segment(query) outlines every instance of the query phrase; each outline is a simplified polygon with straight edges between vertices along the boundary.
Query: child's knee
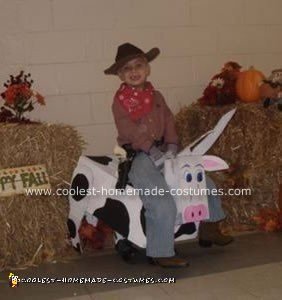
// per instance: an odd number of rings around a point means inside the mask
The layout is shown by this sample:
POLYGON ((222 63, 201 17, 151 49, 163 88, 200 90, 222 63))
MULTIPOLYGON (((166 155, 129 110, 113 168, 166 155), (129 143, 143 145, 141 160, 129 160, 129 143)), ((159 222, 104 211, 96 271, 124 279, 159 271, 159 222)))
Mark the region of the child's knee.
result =
POLYGON ((163 197, 161 198, 160 198, 156 201, 152 202, 153 205, 151 206, 152 212, 155 218, 159 219, 164 218, 168 219, 172 218, 174 221, 176 216, 177 210, 176 205, 174 199, 169 197, 163 197))

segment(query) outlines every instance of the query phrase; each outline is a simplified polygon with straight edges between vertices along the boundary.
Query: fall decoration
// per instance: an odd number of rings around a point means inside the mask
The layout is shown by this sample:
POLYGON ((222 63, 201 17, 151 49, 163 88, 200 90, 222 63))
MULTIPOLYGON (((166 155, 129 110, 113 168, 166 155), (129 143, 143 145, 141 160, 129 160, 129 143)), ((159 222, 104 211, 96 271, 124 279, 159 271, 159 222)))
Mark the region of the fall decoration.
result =
POLYGON ((33 81, 30 74, 26 74, 22 71, 16 76, 10 75, 10 80, 4 83, 5 91, 1 93, 1 96, 4 100, 4 104, 1 108, 0 113, 0 122, 12 122, 31 123, 28 119, 23 117, 24 113, 32 111, 34 108, 34 104, 37 103, 41 105, 45 105, 44 97, 40 94, 34 90, 32 88, 33 81))
POLYGON ((259 214, 253 217, 254 220, 258 225, 261 230, 269 232, 278 231, 282 231, 282 211, 278 210, 279 209, 268 208, 264 208, 259 211, 259 214))
POLYGON ((81 154, 84 143, 81 137, 73 127, 65 125, 43 124, 32 124, 0 123, 1 146, 0 151, 0 169, 39 164, 45 164, 49 177, 53 196, 35 196, 19 195, 7 197, 0 197, 0 270, 35 265, 57 259, 64 260, 70 257, 74 257, 76 254, 69 242, 67 223, 69 211, 68 197, 56 195, 55 191, 59 188, 69 188, 69 186, 74 169, 81 154))
POLYGON ((230 104, 236 102, 237 98, 236 91, 236 83, 238 75, 240 71, 241 67, 238 63, 234 62, 228 62, 224 64, 224 65, 220 73, 213 76, 210 82, 204 91, 202 97, 198 100, 200 104, 205 105, 217 105, 230 104))
POLYGON ((262 208, 259 212, 259 214, 253 217, 254 221, 258 224, 261 230, 270 232, 277 231, 282 231, 282 184, 280 184, 279 189, 279 195, 278 208, 262 208))
POLYGON ((271 74, 264 82, 260 87, 260 96, 262 101, 265 108, 269 107, 271 105, 277 105, 277 107, 281 112, 282 110, 282 69, 272 70, 271 74))
POLYGON ((273 88, 280 87, 282 87, 282 69, 276 69, 272 71, 270 76, 266 79, 264 81, 265 83, 269 83, 273 88))
MULTIPOLYGON (((239 102, 236 104, 237 109, 236 113, 222 134, 213 146, 208 153, 222 158, 231 166, 230 170, 223 172, 213 172, 209 174, 215 181, 218 188, 222 188, 226 191, 229 188, 251 189, 251 195, 243 195, 237 196, 223 195, 222 199, 227 218, 225 224, 226 228, 236 231, 251 229, 256 229, 257 226, 252 217, 259 214, 262 207, 276 208, 279 195, 279 183, 281 183, 282 173, 282 115, 273 105, 266 110, 260 102, 251 104, 239 102)), ((176 124, 181 146, 185 147, 198 137, 214 127, 222 115, 232 109, 235 105, 227 105, 219 107, 205 106, 204 107, 198 104, 194 104, 182 108, 176 116, 176 124)))
POLYGON ((85 218, 81 221, 81 225, 79 231, 78 230, 81 240, 85 243, 83 244, 89 243, 92 248, 95 249, 102 249, 104 248, 106 244, 106 240, 110 238, 112 239, 113 230, 101 220, 98 220, 97 225, 95 227, 87 222, 85 218))
POLYGON ((260 86, 265 78, 263 74, 259 71, 254 68, 255 67, 250 67, 249 70, 243 71, 239 74, 236 84, 236 91, 239 98, 242 102, 256 102, 260 100, 260 86))
POLYGON ((273 99, 278 98, 278 93, 279 95, 280 88, 279 86, 273 87, 272 88, 271 84, 267 83, 263 82, 265 83, 262 83, 259 89, 260 91, 260 98, 263 100, 267 98, 269 98, 273 99))

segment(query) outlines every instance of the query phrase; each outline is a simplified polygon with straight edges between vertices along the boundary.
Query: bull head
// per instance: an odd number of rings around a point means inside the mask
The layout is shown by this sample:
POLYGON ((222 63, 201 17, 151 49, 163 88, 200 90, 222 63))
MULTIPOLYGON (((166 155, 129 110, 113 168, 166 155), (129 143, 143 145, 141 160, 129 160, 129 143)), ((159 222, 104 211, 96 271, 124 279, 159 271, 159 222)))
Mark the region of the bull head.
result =
POLYGON ((180 215, 178 219, 180 223, 194 222, 199 221, 204 219, 208 219, 209 215, 207 196, 210 191, 207 190, 205 171, 215 171, 227 169, 228 165, 225 161, 218 157, 210 155, 204 155, 211 147, 220 135, 237 110, 235 108, 224 115, 219 121, 213 130, 206 133, 187 147, 177 155, 175 159, 170 159, 165 162, 164 174, 168 184, 171 189, 171 193, 175 196, 177 208, 180 215))

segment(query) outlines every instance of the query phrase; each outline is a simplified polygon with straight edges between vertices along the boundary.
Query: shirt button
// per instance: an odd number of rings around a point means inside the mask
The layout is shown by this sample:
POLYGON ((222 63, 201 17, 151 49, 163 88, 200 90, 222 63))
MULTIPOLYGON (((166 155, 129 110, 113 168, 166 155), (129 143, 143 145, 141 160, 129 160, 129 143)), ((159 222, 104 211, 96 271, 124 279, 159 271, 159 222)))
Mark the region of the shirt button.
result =
POLYGON ((152 123, 152 119, 150 118, 148 119, 149 123, 152 123))

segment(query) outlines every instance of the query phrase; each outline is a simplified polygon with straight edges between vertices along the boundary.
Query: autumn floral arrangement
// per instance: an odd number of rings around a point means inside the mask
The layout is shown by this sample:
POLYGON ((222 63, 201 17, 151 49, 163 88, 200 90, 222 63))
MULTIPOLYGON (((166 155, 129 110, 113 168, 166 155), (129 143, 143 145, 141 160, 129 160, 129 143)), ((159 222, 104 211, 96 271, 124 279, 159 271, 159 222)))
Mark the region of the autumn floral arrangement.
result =
POLYGON ((45 105, 45 101, 43 96, 32 88, 33 82, 30 73, 26 74, 22 71, 16 76, 10 75, 10 79, 4 83, 5 91, 1 93, 1 96, 4 101, 4 103, 0 109, 0 122, 23 123, 34 123, 24 116, 25 112, 30 112, 34 109, 34 105, 37 103, 41 105, 45 105))
POLYGON ((278 208, 262 208, 257 215, 256 214, 253 218, 255 222, 259 227, 261 230, 269 232, 280 231, 282 231, 282 184, 280 184, 279 195, 278 204, 278 208))
POLYGON ((111 239, 112 241, 112 236, 113 232, 111 228, 102 221, 98 220, 97 226, 95 227, 87 222, 85 218, 84 218, 79 229, 79 233, 80 237, 83 241, 84 247, 88 245, 93 249, 97 250, 100 249, 104 249, 107 243, 107 240, 111 239))
POLYGON ((230 62, 225 63, 220 73, 214 75, 208 85, 205 89, 202 97, 197 101, 202 105, 209 105, 211 106, 228 104, 235 103, 238 99, 236 91, 236 83, 241 67, 238 63, 230 61, 230 62))
POLYGON ((282 231, 282 212, 281 210, 268 208, 263 208, 259 213, 259 214, 253 217, 254 220, 261 230, 269 232, 280 231, 282 231))

